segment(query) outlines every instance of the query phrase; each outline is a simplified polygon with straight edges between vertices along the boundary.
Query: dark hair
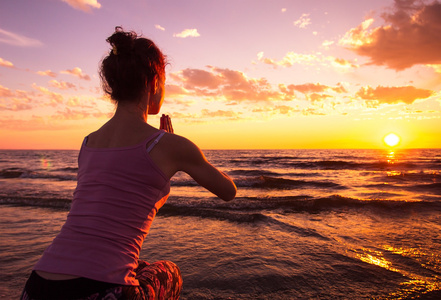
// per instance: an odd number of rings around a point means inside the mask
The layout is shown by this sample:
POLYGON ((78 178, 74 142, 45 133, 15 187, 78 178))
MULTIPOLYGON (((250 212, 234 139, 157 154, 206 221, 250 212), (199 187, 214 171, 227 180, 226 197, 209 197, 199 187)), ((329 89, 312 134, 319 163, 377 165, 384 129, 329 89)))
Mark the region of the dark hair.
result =
POLYGON ((113 47, 108 56, 103 59, 99 72, 101 79, 104 92, 108 94, 117 103, 129 101, 138 100, 146 90, 146 82, 151 82, 155 75, 158 75, 160 79, 165 79, 165 69, 166 61, 165 57, 155 44, 151 40, 139 36, 133 31, 126 32, 120 27, 116 27, 114 33, 105 40, 113 47))

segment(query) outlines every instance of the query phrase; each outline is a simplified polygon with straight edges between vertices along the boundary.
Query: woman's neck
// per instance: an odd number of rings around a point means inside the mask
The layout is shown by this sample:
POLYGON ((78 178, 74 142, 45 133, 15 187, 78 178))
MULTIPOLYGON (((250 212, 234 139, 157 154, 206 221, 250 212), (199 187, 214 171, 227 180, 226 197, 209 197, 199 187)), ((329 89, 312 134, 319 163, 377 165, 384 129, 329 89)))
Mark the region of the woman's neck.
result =
POLYGON ((141 121, 145 123, 147 123, 148 110, 148 107, 144 108, 145 107, 142 107, 141 103, 126 103, 122 104, 120 103, 117 107, 114 116, 115 119, 124 119, 130 121, 141 121))

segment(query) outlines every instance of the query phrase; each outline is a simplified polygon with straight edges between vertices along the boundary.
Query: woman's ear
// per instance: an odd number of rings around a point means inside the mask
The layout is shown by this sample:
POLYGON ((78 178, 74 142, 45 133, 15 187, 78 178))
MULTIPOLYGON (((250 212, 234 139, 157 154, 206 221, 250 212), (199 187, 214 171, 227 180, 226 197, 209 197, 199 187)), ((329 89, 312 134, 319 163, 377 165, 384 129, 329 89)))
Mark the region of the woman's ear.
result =
MULTIPOLYGON (((147 87, 149 83, 150 87, 150 92, 151 94, 155 94, 159 87, 159 82, 158 77, 156 74, 152 79, 147 85, 147 87)), ((146 81, 147 83, 147 80, 146 81)))

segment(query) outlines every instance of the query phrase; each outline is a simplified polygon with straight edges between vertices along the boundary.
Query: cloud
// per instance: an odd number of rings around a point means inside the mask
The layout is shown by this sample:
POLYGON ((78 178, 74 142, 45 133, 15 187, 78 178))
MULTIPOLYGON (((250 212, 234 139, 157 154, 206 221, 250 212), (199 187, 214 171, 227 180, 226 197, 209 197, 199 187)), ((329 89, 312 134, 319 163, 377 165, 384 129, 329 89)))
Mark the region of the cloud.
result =
POLYGON ((194 69, 185 69, 176 73, 170 74, 170 79, 176 83, 166 87, 167 97, 180 98, 184 98, 188 95, 205 98, 208 100, 223 100, 230 104, 237 104, 241 102, 264 102, 291 101, 297 98, 295 92, 303 94, 305 100, 314 101, 322 100, 333 97, 337 94, 349 93, 343 85, 339 83, 334 86, 325 85, 318 83, 290 84, 289 85, 281 84, 277 86, 273 86, 264 78, 249 78, 243 72, 227 69, 207 66, 208 70, 194 69))
POLYGON ((323 94, 313 93, 308 96, 308 99, 313 102, 322 101, 332 97, 331 95, 325 94, 323 94))
POLYGON ((322 42, 322 46, 326 49, 330 49, 328 48, 335 43, 334 41, 326 40, 322 42))
POLYGON ((76 67, 74 69, 70 70, 61 71, 62 74, 67 74, 72 75, 84 80, 91 80, 90 76, 86 74, 83 74, 82 70, 80 68, 76 67))
POLYGON ((279 85, 279 89, 286 94, 293 94, 294 91, 296 91, 306 95, 313 93, 323 93, 323 92, 331 90, 337 93, 347 93, 347 91, 344 87, 344 86, 339 83, 337 86, 333 87, 325 85, 323 85, 319 83, 307 83, 298 85, 291 84, 287 86, 283 85, 284 84, 279 85))
POLYGON ((272 65, 275 67, 279 66, 286 67, 290 67, 297 63, 302 64, 314 65, 314 62, 320 61, 320 59, 317 55, 311 54, 301 54, 290 51, 281 60, 277 61, 274 60, 269 58, 265 58, 264 56, 264 52, 260 52, 257 54, 258 58, 258 60, 266 64, 272 65))
POLYGON ((297 112, 298 110, 290 106, 282 105, 278 105, 280 106, 276 106, 274 110, 278 111, 278 113, 283 114, 290 114, 292 112, 297 112))
POLYGON ((38 116, 34 116, 34 114, 31 118, 27 119, 17 119, 9 116, 5 118, 0 118, 0 128, 7 129, 17 131, 27 131, 44 130, 65 129, 61 126, 54 126, 46 121, 44 117, 38 116))
POLYGON ((63 101, 63 97, 61 94, 50 91, 46 88, 45 87, 37 86, 35 83, 31 86, 35 89, 47 96, 50 101, 48 105, 53 106, 57 106, 57 105, 62 103, 63 101))
MULTIPOLYGON (((183 96, 189 94, 189 93, 190 92, 183 87, 178 85, 170 84, 166 84, 165 89, 166 98, 167 97, 176 97, 183 96)), ((180 78, 180 77, 176 75, 172 74, 171 73, 171 78, 175 77, 179 82, 180 78)))
POLYGON ((239 119, 239 117, 240 113, 239 113, 232 111, 216 110, 218 111, 210 111, 206 109, 203 109, 201 112, 201 117, 208 118, 212 118, 219 117, 231 119, 239 119))
POLYGON ((11 97, 15 94, 9 89, 10 88, 4 87, 0 85, 0 97, 11 97))
POLYGON ((427 4, 422 1, 412 0, 396 0, 392 13, 385 13, 382 15, 385 25, 370 29, 374 20, 370 19, 366 20, 357 27, 352 29, 345 34, 343 38, 339 41, 340 45, 347 47, 356 53, 370 58, 370 64, 381 65, 400 71, 418 64, 441 64, 441 4, 437 1, 427 4))
POLYGON ((81 120, 89 118, 108 118, 112 116, 114 114, 111 112, 105 113, 98 111, 92 112, 94 111, 89 111, 82 109, 72 109, 68 107, 66 107, 64 111, 57 111, 52 117, 52 119, 57 120, 81 120))
POLYGON ((191 37, 199 37, 200 35, 197 30, 198 29, 186 29, 181 32, 182 33, 173 34, 174 37, 184 38, 191 37))
POLYGON ((11 68, 14 68, 14 66, 12 62, 5 60, 2 58, 0 58, 0 66, 11 68))
POLYGON ((161 31, 165 31, 165 28, 159 25, 155 25, 155 28, 161 30, 161 31))
POLYGON ((73 107, 78 106, 80 106, 80 102, 81 103, 78 97, 72 97, 67 101, 66 105, 69 106, 73 107))
POLYGON ((332 62, 333 65, 337 67, 351 69, 360 67, 358 65, 354 64, 349 61, 345 59, 337 58, 335 58, 332 62))
MULTIPOLYGON (((262 78, 258 79, 253 78, 249 78, 242 72, 233 70, 213 67, 209 67, 209 71, 197 69, 186 69, 171 75, 172 79, 180 83, 183 89, 187 92, 200 97, 207 97, 211 99, 223 99, 229 102, 252 101, 265 101, 290 100, 291 98, 277 90, 273 89, 266 79, 262 78)), ((175 91, 178 89, 175 86, 175 91)))
POLYGON ((3 43, 8 44, 13 46, 28 47, 36 47, 44 45, 39 41, 35 39, 30 38, 11 32, 4 30, 0 28, 0 43, 3 43))
POLYGON ((294 26, 304 29, 309 25, 311 24, 311 21, 309 17, 311 15, 309 14, 304 13, 298 20, 294 21, 294 26))
POLYGON ((51 71, 52 70, 48 70, 44 71, 37 71, 36 73, 39 75, 43 76, 56 77, 57 75, 56 73, 51 71))
POLYGON ((327 114, 324 113, 319 111, 315 108, 307 108, 309 109, 304 109, 302 112, 303 115, 307 116, 314 115, 318 115, 323 116, 327 114))
POLYGON ((437 65, 430 64, 428 65, 426 65, 434 70, 434 72, 441 74, 441 64, 435 64, 437 65))
POLYGON ((87 13, 91 12, 92 8, 98 9, 101 8, 101 4, 96 0, 61 0, 64 2, 75 9, 80 10, 87 13))
POLYGON ((259 52, 257 55, 258 60, 265 64, 271 65, 275 68, 282 67, 286 68, 291 67, 295 64, 299 64, 303 65, 312 66, 317 65, 336 68, 339 71, 346 71, 351 70, 359 66, 346 60, 329 56, 325 56, 320 53, 312 54, 301 54, 290 51, 283 58, 278 61, 270 58, 264 57, 264 52, 259 52))
POLYGON ((12 91, 8 88, 0 85, 0 111, 2 110, 19 111, 24 110, 28 110, 32 109, 32 105, 30 104, 31 100, 29 96, 26 92, 18 90, 12 91))
POLYGON ((184 88, 190 89, 194 87, 200 87, 208 89, 216 89, 224 80, 221 75, 203 70, 197 69, 184 69, 180 74, 180 78, 184 79, 185 84, 184 88))
POLYGON ((0 111, 4 110, 15 111, 31 110, 33 107, 30 103, 30 99, 22 99, 14 98, 9 101, 5 101, 0 99, 0 111))
POLYGON ((53 87, 64 90, 69 89, 75 89, 76 91, 76 85, 72 83, 61 81, 60 82, 56 80, 51 80, 49 83, 50 86, 53 87))
POLYGON ((260 113, 263 115, 261 116, 278 115, 280 114, 285 115, 289 115, 292 113, 300 112, 300 110, 291 106, 285 105, 279 105, 271 106, 265 105, 267 106, 258 107, 254 107, 252 110, 253 113, 260 113))
POLYGON ((418 99, 425 99, 429 97, 433 94, 433 91, 424 89, 419 89, 412 86, 392 87, 387 87, 379 86, 375 88, 369 86, 365 87, 362 87, 355 95, 365 100, 375 100, 381 103, 393 104, 403 102, 401 103, 411 104, 418 99))
POLYGON ((305 94, 313 92, 317 93, 319 92, 323 92, 329 88, 328 86, 317 83, 316 84, 312 83, 308 83, 306 84, 296 85, 292 84, 287 87, 290 90, 294 90, 302 93, 305 94))

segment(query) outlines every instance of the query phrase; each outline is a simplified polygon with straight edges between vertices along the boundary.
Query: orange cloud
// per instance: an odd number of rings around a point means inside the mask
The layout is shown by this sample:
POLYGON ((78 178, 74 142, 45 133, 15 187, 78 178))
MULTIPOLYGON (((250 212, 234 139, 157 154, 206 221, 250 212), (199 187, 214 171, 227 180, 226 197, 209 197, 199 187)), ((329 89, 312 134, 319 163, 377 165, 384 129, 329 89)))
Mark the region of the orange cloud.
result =
POLYGON ((0 58, 0 66, 11 68, 14 68, 14 66, 12 62, 5 60, 2 58, 0 58))
POLYGON ((0 97, 11 97, 15 94, 9 89, 10 88, 4 87, 0 85, 0 97))
POLYGON ((333 90, 334 92, 341 93, 345 93, 348 91, 339 83, 336 87, 332 87, 318 83, 307 83, 298 85, 291 84, 287 86, 283 85, 279 85, 279 89, 286 94, 288 94, 292 95, 294 90, 295 91, 305 94, 316 93, 320 93, 324 92, 328 90, 333 90))
POLYGON ((17 131, 29 131, 53 129, 59 130, 60 129, 64 129, 64 127, 58 126, 53 126, 52 124, 48 124, 44 117, 38 116, 33 116, 29 119, 17 119, 9 116, 5 118, 0 118, 0 127, 4 129, 12 130, 17 131))
POLYGON ((75 89, 76 91, 76 85, 72 83, 61 81, 60 82, 56 80, 51 80, 49 83, 50 86, 53 87, 64 90, 69 89, 75 89))
POLYGON ((30 103, 30 99, 14 98, 12 99, 6 103, 5 102, 4 100, 0 102, 0 111, 5 110, 16 111, 29 110, 33 108, 33 107, 30 103))
POLYGON ((304 94, 312 92, 323 92, 329 88, 328 86, 322 85, 318 83, 314 84, 315 83, 306 83, 308 84, 294 85, 293 84, 288 86, 288 89, 291 89, 300 92, 304 94))
POLYGON ((298 110, 290 106, 282 105, 280 105, 275 107, 275 110, 279 112, 277 113, 284 114, 290 114, 292 112, 297 112, 298 110))
POLYGON ((311 100, 313 102, 326 100, 328 98, 332 98, 332 96, 325 94, 324 94, 313 93, 308 96, 309 100, 311 100))
POLYGON ((350 61, 343 59, 339 58, 335 58, 333 62, 334 65, 338 67, 349 68, 358 68, 359 66, 350 62, 350 61))
POLYGON ((82 72, 81 68, 75 67, 74 69, 70 70, 61 71, 62 74, 67 74, 72 75, 84 80, 91 80, 90 76, 82 72))
POLYGON ((412 86, 394 87, 387 87, 379 86, 375 88, 375 89, 369 86, 367 87, 362 87, 355 95, 365 100, 376 100, 381 103, 385 103, 392 104, 402 102, 408 104, 414 103, 413 102, 418 99, 425 99, 429 97, 433 94, 433 91, 428 90, 424 89, 418 89, 412 86))
MULTIPOLYGON (((173 97, 182 96, 188 94, 188 91, 184 88, 181 86, 173 84, 166 84, 165 89, 165 93, 166 97, 173 97)), ((172 78, 176 78, 179 82, 180 78, 180 77, 174 74, 171 74, 170 77, 172 78)))
POLYGON ((277 61, 273 59, 264 57, 264 52, 260 52, 257 54, 258 58, 258 60, 266 64, 272 65, 272 66, 276 67, 280 66, 285 67, 290 67, 297 63, 300 64, 312 65, 321 60, 322 59, 318 56, 313 54, 301 54, 290 51, 290 52, 286 53, 286 54, 281 60, 277 61))
POLYGON ((46 88, 44 87, 38 86, 35 84, 33 84, 32 87, 37 90, 41 92, 45 95, 49 97, 48 98, 50 101, 49 105, 52 106, 57 106, 57 105, 62 103, 63 101, 63 97, 61 94, 50 91, 46 88))
POLYGON ((30 104, 31 100, 29 96, 26 92, 18 90, 12 91, 8 88, 4 87, 0 85, 0 111, 3 110, 17 111, 26 110, 32 109, 32 105, 30 104))
POLYGON ((56 73, 51 71, 52 70, 48 70, 44 71, 37 71, 36 73, 39 75, 43 76, 56 77, 57 75, 56 73))
POLYGON ((194 69, 184 69, 181 74, 182 74, 181 78, 184 79, 185 85, 184 87, 191 89, 197 87, 208 89, 216 89, 221 85, 223 81, 222 77, 217 74, 209 72, 204 70, 194 69))
POLYGON ((221 117, 231 119, 239 119, 239 117, 240 113, 239 113, 232 111, 216 110, 218 111, 210 111, 206 109, 204 109, 200 112, 202 113, 202 117, 206 117, 210 118, 217 117, 221 117))
POLYGON ((295 64, 298 64, 312 66, 316 65, 329 67, 331 66, 340 70, 346 71, 353 68, 358 68, 358 65, 355 64, 343 59, 337 58, 330 56, 325 56, 321 53, 311 54, 301 54, 290 51, 280 60, 275 60, 271 58, 264 57, 264 52, 259 52, 257 55, 258 61, 273 66, 274 68, 283 67, 291 67, 295 64))
MULTIPOLYGON (((183 84, 183 88, 196 96, 216 98, 222 97, 230 102, 235 101, 262 101, 285 100, 291 100, 292 98, 272 88, 265 78, 258 79, 248 78, 243 72, 227 69, 210 67, 210 71, 195 69, 187 69, 171 75, 172 79, 183 84)), ((177 91, 176 86, 173 90, 177 91)))
POLYGON ((277 105, 275 106, 266 106, 254 108, 251 111, 254 113, 262 113, 266 116, 270 115, 274 115, 281 114, 288 115, 294 112, 299 112, 301 111, 297 108, 291 106, 285 105, 277 105))
POLYGON ((395 0, 394 10, 393 13, 386 13, 382 16, 386 25, 371 29, 368 28, 373 24, 373 19, 366 20, 359 26, 348 31, 340 41, 340 44, 347 47, 360 55, 370 57, 370 64, 379 65, 384 65, 392 69, 399 70, 403 70, 419 64, 441 64, 441 3, 435 1, 430 4, 421 4, 421 1, 411 0, 395 0))
POLYGON ((98 111, 92 112, 94 111, 87 111, 83 109, 72 109, 68 107, 66 107, 64 111, 57 111, 51 118, 55 120, 80 120, 90 118, 108 118, 110 117, 114 114, 110 112, 109 113, 105 113, 98 111))
POLYGON ((75 9, 83 11, 88 13, 91 12, 92 7, 93 8, 97 9, 101 8, 101 4, 96 0, 62 0, 62 1, 67 3, 67 4, 75 9))
POLYGON ((66 105, 69 106, 76 107, 74 106, 79 106, 80 104, 80 100, 76 97, 72 97, 67 101, 66 105))

